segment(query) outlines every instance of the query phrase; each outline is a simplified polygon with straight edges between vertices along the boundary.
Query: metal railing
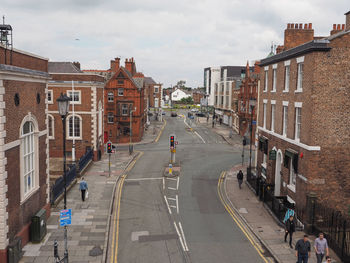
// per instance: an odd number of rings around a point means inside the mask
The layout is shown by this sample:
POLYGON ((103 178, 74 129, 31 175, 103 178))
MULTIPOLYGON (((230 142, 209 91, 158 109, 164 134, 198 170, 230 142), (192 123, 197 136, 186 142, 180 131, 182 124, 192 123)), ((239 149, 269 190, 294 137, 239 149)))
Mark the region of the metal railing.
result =
MULTIPOLYGON (((50 200, 51 204, 55 204, 54 203, 61 194, 63 193, 64 189, 64 180, 63 176, 60 176, 55 182, 51 189, 51 196, 50 200)), ((76 165, 72 164, 74 165, 70 165, 68 171, 66 172, 67 188, 71 183, 76 177, 77 173, 76 165)))
POLYGON ((80 158, 78 163, 79 167, 79 171, 82 171, 90 161, 91 160, 93 159, 93 148, 92 148, 88 150, 87 151, 81 158, 80 158))

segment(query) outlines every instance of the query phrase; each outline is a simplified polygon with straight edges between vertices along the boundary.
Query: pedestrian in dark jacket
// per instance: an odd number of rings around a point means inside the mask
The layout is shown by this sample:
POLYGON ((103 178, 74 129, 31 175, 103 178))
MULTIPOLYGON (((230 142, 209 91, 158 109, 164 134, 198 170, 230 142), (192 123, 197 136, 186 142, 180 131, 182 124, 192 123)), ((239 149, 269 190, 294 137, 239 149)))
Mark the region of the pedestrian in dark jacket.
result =
POLYGON ((310 257, 311 245, 309 241, 308 240, 308 235, 304 235, 304 238, 297 241, 295 248, 296 252, 296 256, 298 259, 297 263, 308 263, 308 258, 310 257))
POLYGON ((291 215, 287 221, 286 220, 285 227, 285 236, 284 238, 286 243, 287 241, 287 237, 289 233, 289 244, 292 249, 292 238, 294 231, 295 233, 295 228, 294 217, 292 216, 291 215))
POLYGON ((239 187, 241 190, 241 186, 243 182, 243 178, 244 176, 242 171, 240 170, 237 175, 238 185, 239 183, 239 187))
POLYGON ((88 186, 86 180, 85 182, 84 177, 82 177, 80 182, 79 185, 79 189, 81 192, 82 201, 84 202, 85 200, 85 196, 87 189, 88 191, 88 186))

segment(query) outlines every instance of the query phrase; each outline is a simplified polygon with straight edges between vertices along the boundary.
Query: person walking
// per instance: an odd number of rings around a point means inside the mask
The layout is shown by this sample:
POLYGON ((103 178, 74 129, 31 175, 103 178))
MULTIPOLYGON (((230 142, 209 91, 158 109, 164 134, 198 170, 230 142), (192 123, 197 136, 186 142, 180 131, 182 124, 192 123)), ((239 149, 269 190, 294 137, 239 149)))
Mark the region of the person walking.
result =
POLYGON ((309 241, 308 240, 308 235, 304 235, 304 238, 297 241, 295 248, 296 252, 296 256, 298 259, 297 263, 308 263, 308 258, 310 257, 311 245, 309 241))
POLYGON ((295 213, 294 208, 295 208, 294 204, 291 204, 287 211, 286 210, 285 216, 283 222, 284 223, 288 222, 287 221, 290 217, 291 216, 295 217, 295 213))
POLYGON ((287 221, 286 220, 285 227, 285 232, 284 241, 287 242, 287 237, 289 233, 289 245, 291 249, 292 247, 292 238, 294 231, 295 233, 295 228, 294 217, 292 216, 291 215, 287 221))
POLYGON ((319 237, 317 238, 316 239, 314 245, 317 261, 317 263, 322 263, 323 258, 325 255, 325 251, 327 257, 329 256, 329 252, 327 240, 328 239, 324 238, 324 234, 323 233, 319 233, 319 237))
POLYGON ((87 189, 88 191, 88 186, 86 180, 85 182, 84 177, 82 177, 80 182, 79 185, 79 189, 81 192, 82 201, 84 202, 85 200, 85 196, 87 189))
POLYGON ((243 182, 243 178, 244 176, 242 170, 239 170, 238 175, 237 173, 237 178, 239 186, 240 190, 241 188, 241 186, 243 182))

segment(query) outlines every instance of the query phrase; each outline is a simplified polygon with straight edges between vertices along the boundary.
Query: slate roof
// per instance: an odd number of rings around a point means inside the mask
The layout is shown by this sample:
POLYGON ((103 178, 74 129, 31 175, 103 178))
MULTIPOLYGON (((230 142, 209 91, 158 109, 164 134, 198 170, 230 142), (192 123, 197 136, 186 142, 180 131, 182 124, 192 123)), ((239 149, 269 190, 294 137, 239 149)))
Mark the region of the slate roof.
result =
POLYGON ((152 85, 157 83, 153 80, 153 78, 152 77, 145 77, 144 79, 144 83, 147 85, 152 85))
POLYGON ((50 75, 46 72, 29 69, 15 66, 3 64, 0 64, 0 71, 7 71, 20 73, 25 74, 32 76, 36 76, 46 78, 50 78, 50 75))
POLYGON ((51 73, 85 73, 79 69, 71 62, 48 62, 48 72, 51 73))

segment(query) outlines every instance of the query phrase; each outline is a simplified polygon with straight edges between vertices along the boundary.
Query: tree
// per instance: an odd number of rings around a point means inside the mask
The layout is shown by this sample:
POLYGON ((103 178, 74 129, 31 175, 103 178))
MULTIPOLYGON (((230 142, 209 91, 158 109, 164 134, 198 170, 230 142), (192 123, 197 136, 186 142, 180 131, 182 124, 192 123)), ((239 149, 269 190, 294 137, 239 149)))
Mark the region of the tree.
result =
POLYGON ((192 97, 190 96, 191 97, 183 98, 180 100, 180 103, 185 104, 193 104, 194 102, 192 97))

